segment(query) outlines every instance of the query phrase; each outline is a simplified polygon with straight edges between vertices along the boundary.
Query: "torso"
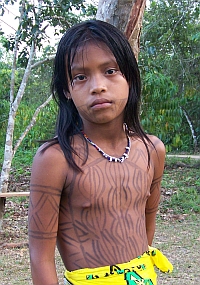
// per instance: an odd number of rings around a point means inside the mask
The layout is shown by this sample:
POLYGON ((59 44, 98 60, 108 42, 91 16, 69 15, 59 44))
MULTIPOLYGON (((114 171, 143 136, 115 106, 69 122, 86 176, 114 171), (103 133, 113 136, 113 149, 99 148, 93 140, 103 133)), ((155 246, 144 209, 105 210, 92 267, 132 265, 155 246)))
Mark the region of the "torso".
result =
MULTIPOLYGON (((57 241, 58 247, 65 265, 68 270, 72 270, 89 267, 90 268, 126 262, 140 255, 148 249, 145 221, 145 207, 147 199, 150 194, 150 189, 154 174, 152 160, 148 170, 147 152, 143 142, 132 138, 132 146, 129 158, 122 163, 107 161, 94 147, 89 145, 89 156, 85 165, 81 166, 81 160, 77 158, 77 162, 84 172, 77 173, 72 170, 68 171, 65 186, 63 190, 60 205, 59 228, 57 241)), ((82 153, 84 148, 76 148, 78 153, 82 153)))

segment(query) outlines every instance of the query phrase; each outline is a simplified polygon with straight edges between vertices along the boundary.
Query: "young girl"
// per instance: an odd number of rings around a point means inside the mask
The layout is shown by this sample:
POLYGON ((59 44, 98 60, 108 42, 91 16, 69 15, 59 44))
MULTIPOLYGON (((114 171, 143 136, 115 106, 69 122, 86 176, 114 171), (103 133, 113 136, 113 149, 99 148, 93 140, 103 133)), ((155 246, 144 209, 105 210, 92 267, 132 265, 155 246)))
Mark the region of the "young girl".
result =
POLYGON ((58 284, 55 263, 55 251, 56 243, 66 269, 65 276, 65 284, 156 284, 155 264, 163 271, 168 272, 172 271, 172 266, 159 250, 149 247, 152 243, 155 230, 155 219, 160 197, 160 185, 164 167, 165 151, 164 145, 158 138, 145 134, 140 125, 139 114, 141 86, 138 66, 131 48, 123 34, 110 24, 96 20, 92 20, 77 25, 68 30, 61 40, 56 54, 52 84, 52 91, 59 107, 56 137, 42 146, 38 151, 34 159, 32 170, 29 215, 29 239, 31 266, 33 283, 37 285, 48 285, 58 284))

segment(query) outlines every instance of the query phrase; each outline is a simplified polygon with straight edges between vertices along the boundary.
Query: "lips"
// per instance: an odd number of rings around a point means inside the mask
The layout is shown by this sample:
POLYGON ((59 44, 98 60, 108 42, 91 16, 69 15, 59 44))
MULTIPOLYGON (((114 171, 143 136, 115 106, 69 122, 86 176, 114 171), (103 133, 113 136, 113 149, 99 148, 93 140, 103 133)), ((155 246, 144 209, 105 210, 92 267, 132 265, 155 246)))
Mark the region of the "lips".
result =
POLYGON ((109 100, 104 98, 99 98, 101 99, 97 99, 92 102, 91 107, 93 107, 99 105, 100 106, 108 103, 109 104, 113 103, 109 100))

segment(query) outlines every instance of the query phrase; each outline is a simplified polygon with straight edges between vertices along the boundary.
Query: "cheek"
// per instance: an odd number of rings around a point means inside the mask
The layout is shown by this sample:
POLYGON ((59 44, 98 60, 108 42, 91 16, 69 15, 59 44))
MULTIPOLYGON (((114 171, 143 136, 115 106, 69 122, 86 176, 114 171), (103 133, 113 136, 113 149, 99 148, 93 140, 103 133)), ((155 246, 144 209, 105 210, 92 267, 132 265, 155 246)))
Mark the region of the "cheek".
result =
POLYGON ((79 88, 75 87, 71 87, 71 85, 69 89, 71 97, 71 98, 77 108, 81 105, 83 104, 84 98, 84 94, 83 90, 79 90, 79 88))
POLYGON ((80 94, 76 96, 76 94, 71 94, 71 97, 74 103, 74 104, 76 107, 78 109, 82 107, 84 107, 85 104, 86 106, 86 102, 83 97, 84 96, 80 96, 80 94))
POLYGON ((129 97, 123 97, 123 98, 116 100, 116 112, 123 112, 127 104, 128 98, 129 97))
POLYGON ((128 97, 129 91, 129 85, 125 78, 122 76, 121 75, 120 81, 118 85, 118 89, 119 87, 125 96, 127 94, 128 97))
POLYGON ((128 86, 127 82, 123 82, 123 85, 122 83, 120 88, 119 86, 116 91, 121 92, 121 98, 125 100, 128 100, 129 94, 129 84, 128 86))

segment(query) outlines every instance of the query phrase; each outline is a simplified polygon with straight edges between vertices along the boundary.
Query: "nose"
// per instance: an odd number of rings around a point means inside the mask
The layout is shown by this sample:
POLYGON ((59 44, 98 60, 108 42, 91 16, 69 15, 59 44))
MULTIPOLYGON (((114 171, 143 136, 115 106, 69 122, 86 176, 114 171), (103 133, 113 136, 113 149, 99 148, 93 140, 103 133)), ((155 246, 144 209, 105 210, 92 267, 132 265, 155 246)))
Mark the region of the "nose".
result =
POLYGON ((91 81, 90 84, 90 92, 92 95, 99 94, 100 94, 106 91, 107 89, 105 80, 104 76, 98 75, 93 75, 90 81, 91 81))

